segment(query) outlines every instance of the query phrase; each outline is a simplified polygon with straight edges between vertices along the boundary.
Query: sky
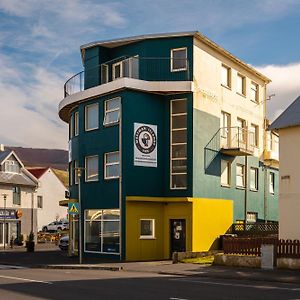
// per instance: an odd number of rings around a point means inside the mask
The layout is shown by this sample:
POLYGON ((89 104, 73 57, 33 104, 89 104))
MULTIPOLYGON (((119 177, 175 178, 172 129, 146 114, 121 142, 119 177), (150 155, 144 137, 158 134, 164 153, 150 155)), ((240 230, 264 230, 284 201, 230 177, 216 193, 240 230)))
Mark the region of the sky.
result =
POLYGON ((245 62, 253 66, 273 80, 269 86, 268 94, 276 94, 267 104, 269 119, 274 120, 300 93, 300 41, 299 37, 300 25, 300 0, 150 0, 95 1, 83 0, 0 0, 0 95, 2 106, 0 110, 0 143, 7 145, 46 148, 67 149, 67 125, 58 118, 58 104, 63 98, 63 86, 66 80, 74 74, 82 70, 81 58, 79 49, 81 45, 94 41, 151 33, 191 31, 199 31, 245 62))

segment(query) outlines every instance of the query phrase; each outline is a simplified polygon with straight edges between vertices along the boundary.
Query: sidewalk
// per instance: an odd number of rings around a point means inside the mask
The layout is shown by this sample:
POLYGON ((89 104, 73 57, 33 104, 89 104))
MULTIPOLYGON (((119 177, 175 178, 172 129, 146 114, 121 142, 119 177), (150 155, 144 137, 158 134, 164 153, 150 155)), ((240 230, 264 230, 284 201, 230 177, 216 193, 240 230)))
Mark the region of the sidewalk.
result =
POLYGON ((180 263, 174 264, 170 261, 136 262, 103 262, 99 263, 99 259, 84 261, 84 264, 78 265, 78 257, 68 257, 66 252, 61 251, 54 245, 38 245, 36 253, 28 253, 23 249, 14 249, 6 252, 0 251, 0 264, 13 265, 17 265, 32 268, 67 269, 85 269, 102 270, 152 273, 170 275, 205 277, 223 279, 249 280, 258 281, 280 282, 300 284, 300 270, 285 270, 279 269, 269 270, 265 270, 249 268, 241 268, 187 264, 180 263))

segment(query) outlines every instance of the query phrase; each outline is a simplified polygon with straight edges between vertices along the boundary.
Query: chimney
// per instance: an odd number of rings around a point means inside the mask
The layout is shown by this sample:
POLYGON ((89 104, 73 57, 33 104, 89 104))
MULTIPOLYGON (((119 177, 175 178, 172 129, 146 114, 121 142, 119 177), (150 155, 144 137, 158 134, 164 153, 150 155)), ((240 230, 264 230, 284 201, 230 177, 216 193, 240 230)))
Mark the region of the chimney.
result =
POLYGON ((4 144, 0 144, 0 150, 2 153, 5 149, 4 144))

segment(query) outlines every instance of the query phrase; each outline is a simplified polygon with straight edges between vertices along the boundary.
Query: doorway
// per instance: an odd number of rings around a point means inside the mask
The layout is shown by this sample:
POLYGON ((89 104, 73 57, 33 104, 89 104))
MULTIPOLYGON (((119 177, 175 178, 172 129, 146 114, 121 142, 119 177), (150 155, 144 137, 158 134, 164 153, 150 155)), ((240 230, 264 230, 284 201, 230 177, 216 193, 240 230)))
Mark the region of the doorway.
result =
POLYGON ((170 219, 170 256, 172 257, 173 252, 185 252, 186 250, 186 220, 184 219, 170 219))

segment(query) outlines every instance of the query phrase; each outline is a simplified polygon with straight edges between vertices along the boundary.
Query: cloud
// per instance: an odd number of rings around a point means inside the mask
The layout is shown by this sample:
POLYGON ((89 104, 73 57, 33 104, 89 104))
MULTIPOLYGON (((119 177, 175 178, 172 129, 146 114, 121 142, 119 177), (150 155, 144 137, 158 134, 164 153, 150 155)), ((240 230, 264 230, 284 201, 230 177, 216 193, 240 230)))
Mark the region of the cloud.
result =
POLYGON ((268 116, 270 119, 272 121, 278 117, 300 94, 300 62, 286 65, 274 65, 260 66, 256 67, 258 70, 267 76, 272 80, 268 87, 268 95, 275 93, 276 96, 272 98, 268 103, 267 101, 268 116))

